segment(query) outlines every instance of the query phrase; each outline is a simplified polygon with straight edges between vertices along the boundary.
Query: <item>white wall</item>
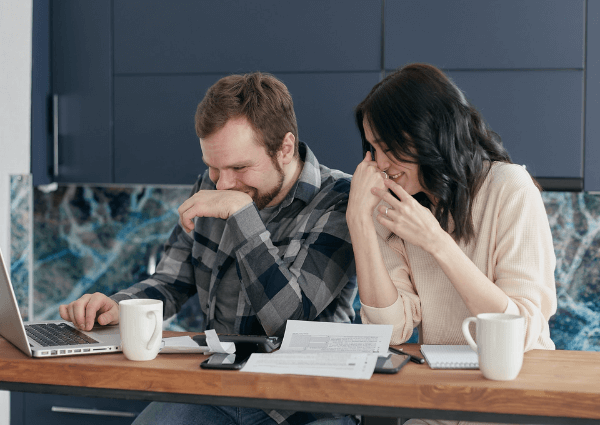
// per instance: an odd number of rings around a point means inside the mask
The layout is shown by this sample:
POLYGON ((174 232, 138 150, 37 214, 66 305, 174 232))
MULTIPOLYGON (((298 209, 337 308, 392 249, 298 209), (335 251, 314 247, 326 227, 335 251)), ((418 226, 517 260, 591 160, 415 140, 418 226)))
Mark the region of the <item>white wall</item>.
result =
MULTIPOLYGON (((9 208, 10 193, 9 188, 9 174, 28 174, 30 170, 30 126, 31 74, 31 42, 32 0, 0 0, 0 165, 0 249, 8 256, 10 247, 9 208)), ((9 425, 9 396, 7 392, 0 391, 0 425, 9 425)))

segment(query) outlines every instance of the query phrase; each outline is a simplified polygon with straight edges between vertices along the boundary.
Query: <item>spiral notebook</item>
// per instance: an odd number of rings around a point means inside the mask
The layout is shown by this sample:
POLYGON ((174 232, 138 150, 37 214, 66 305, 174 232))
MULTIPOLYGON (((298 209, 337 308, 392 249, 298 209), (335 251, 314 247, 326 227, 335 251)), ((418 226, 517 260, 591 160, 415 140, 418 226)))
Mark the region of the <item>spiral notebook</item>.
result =
POLYGON ((478 354, 468 345, 427 345, 425 344, 421 346, 421 351, 424 357, 432 369, 479 369, 478 358, 478 354))

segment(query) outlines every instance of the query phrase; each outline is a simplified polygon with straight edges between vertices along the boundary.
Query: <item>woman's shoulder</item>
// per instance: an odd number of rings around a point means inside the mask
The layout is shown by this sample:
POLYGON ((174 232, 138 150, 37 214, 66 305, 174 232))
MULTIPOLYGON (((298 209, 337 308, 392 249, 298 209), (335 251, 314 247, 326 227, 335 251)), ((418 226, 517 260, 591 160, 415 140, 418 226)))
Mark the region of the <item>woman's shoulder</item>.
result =
POLYGON ((490 186, 490 190, 504 190, 515 191, 527 188, 538 190, 531 176, 524 166, 509 163, 497 162, 493 163, 486 179, 486 184, 490 186))

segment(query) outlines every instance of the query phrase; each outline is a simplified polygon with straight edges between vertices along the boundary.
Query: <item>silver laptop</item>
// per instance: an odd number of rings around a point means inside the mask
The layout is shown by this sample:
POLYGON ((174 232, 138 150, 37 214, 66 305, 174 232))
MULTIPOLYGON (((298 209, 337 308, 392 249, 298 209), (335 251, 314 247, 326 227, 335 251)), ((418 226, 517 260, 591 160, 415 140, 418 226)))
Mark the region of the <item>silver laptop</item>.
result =
POLYGON ((23 323, 6 265, 0 249, 0 335, 5 338, 26 354, 32 357, 52 357, 59 356, 97 354, 121 351, 121 340, 118 326, 103 326, 97 325, 89 332, 79 330, 68 321, 60 320, 36 321, 23 323))

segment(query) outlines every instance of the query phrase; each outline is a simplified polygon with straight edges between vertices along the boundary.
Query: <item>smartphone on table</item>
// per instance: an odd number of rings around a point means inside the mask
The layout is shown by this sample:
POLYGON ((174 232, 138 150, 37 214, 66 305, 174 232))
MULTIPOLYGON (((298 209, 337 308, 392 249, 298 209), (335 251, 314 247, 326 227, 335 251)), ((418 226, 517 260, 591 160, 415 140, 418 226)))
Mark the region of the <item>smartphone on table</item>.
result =
POLYGON ((396 373, 410 360, 410 356, 405 354, 393 354, 389 353, 387 357, 383 356, 380 356, 377 361, 374 371, 376 373, 381 373, 392 374, 396 373))
POLYGON ((247 351, 242 352, 236 349, 236 352, 232 354, 222 353, 214 353, 207 359, 200 364, 201 368, 208 369, 221 369, 238 370, 243 367, 253 352, 247 351))
MULTIPOLYGON (((278 349, 282 341, 277 337, 240 335, 218 335, 221 342, 234 342, 236 349, 235 353, 231 354, 223 353, 214 353, 207 359, 200 364, 200 368, 211 369, 223 369, 236 370, 242 368, 252 353, 267 353, 278 349)), ((201 346, 206 345, 205 335, 197 335, 192 338, 201 346)))

